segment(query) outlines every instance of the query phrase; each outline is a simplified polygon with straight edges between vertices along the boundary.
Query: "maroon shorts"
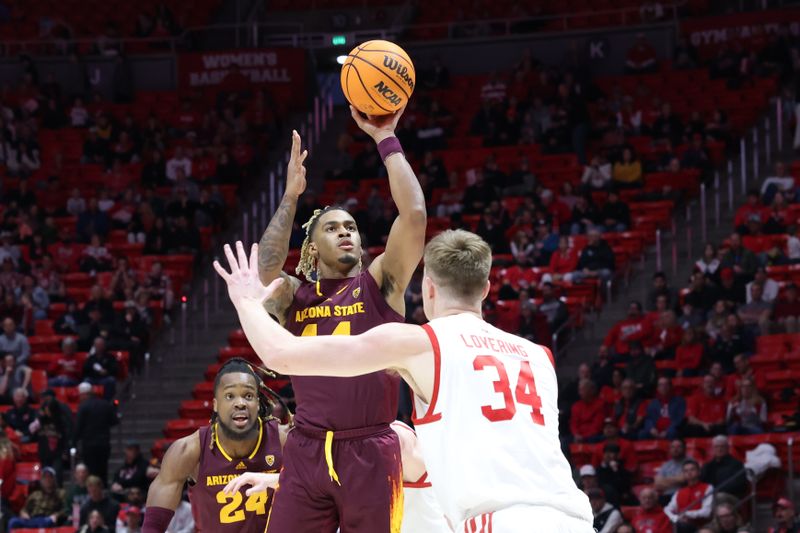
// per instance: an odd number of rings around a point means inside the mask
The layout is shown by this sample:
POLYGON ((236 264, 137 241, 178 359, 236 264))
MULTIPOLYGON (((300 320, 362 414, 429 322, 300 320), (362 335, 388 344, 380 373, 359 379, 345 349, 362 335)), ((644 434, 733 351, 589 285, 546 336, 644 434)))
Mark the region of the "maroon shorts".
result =
POLYGON ((335 533, 339 527, 342 533, 399 533, 402 516, 403 502, 401 456, 398 436, 388 427, 382 428, 335 433, 331 448, 334 469, 340 482, 331 480, 325 452, 325 432, 309 432, 298 427, 291 431, 284 448, 284 464, 273 500, 266 531, 270 533, 335 533))

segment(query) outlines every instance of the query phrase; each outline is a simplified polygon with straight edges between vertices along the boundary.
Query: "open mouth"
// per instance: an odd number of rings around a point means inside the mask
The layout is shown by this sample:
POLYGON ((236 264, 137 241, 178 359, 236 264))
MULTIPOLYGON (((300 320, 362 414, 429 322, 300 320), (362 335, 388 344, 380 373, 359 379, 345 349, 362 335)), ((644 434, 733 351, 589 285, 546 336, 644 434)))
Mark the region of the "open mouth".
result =
POLYGON ((237 414, 233 415, 232 419, 235 427, 240 428, 245 428, 249 421, 249 417, 246 413, 237 414))

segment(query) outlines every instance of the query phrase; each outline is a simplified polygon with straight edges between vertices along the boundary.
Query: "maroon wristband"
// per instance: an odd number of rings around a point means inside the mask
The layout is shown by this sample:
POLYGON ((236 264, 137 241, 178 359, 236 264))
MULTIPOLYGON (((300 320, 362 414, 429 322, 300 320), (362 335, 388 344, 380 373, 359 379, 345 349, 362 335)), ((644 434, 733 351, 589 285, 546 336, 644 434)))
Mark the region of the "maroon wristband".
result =
POLYGON ((174 515, 174 511, 166 508, 154 506, 146 506, 145 513, 144 522, 142 526, 142 533, 164 533, 167 529, 174 515))
POLYGON ((399 141, 396 137, 390 137, 385 139, 378 143, 377 147, 381 157, 384 162, 391 154, 398 153, 404 154, 402 147, 399 141))

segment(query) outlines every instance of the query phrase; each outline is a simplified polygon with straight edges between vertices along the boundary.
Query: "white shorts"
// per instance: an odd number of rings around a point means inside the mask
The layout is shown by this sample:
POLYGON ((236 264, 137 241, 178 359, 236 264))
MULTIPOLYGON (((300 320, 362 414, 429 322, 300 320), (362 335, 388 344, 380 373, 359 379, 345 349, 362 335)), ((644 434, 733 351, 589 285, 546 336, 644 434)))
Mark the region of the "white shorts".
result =
POLYGON ((556 533, 596 533, 592 523, 566 514, 558 510, 547 507, 527 506, 519 505, 510 507, 491 513, 480 515, 466 520, 456 529, 456 533, 526 533, 541 532, 556 533))

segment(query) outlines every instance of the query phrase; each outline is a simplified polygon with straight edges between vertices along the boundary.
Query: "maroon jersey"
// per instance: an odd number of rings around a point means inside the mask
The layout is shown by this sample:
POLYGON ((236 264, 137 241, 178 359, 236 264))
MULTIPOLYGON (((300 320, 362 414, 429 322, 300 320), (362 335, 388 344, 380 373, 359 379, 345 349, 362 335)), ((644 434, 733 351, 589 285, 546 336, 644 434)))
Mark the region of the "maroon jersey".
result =
MULTIPOLYGON (((307 376, 291 378, 297 405, 295 423, 313 429, 339 431, 388 424, 396 419, 399 378, 384 371, 351 378, 340 378, 307 376)), ((317 283, 304 283, 297 290, 286 317, 286 329, 297 336, 336 335, 358 335, 378 325, 390 322, 401 322, 405 319, 389 306, 371 274, 366 270, 353 278, 321 280, 317 283)), ((326 354, 335 358, 337 353, 326 354)))
POLYGON ((246 487, 231 497, 221 492, 230 480, 246 472, 278 473, 282 465, 282 453, 277 419, 272 419, 260 426, 259 439, 252 453, 247 457, 237 460, 228 455, 217 438, 212 446, 212 433, 210 425, 200 428, 199 433, 201 453, 195 484, 190 487, 190 498, 197 533, 232 533, 236 532, 249 533, 264 533, 273 495, 272 489, 247 497, 245 493, 246 487))

